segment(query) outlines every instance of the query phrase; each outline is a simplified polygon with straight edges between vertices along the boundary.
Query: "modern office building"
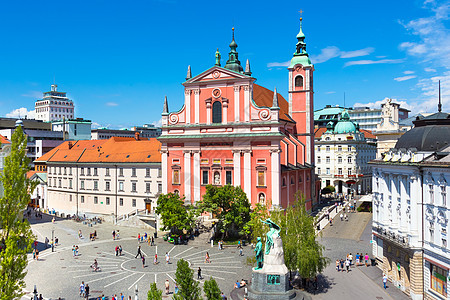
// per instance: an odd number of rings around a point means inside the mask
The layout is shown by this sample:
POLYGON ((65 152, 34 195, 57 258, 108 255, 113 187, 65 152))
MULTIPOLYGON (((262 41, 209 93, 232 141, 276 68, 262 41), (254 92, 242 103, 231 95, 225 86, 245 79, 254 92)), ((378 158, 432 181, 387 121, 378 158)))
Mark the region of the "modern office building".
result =
POLYGON ((65 119, 57 121, 52 121, 52 131, 63 132, 63 140, 84 140, 91 139, 91 128, 92 122, 89 120, 85 120, 81 118, 74 119, 65 119))
POLYGON ((152 124, 145 124, 142 126, 135 126, 130 129, 127 128, 119 129, 98 128, 91 131, 91 139, 108 139, 112 137, 134 137, 138 132, 141 138, 152 138, 157 137, 161 135, 161 128, 157 127, 152 124))

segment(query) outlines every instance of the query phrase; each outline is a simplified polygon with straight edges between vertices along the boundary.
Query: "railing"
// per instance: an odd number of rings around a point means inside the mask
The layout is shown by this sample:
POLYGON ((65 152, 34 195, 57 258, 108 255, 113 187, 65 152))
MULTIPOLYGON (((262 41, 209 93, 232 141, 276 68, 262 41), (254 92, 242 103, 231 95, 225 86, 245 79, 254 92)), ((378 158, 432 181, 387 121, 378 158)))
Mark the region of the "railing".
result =
POLYGON ((137 209, 127 214, 125 214, 118 216, 117 221, 117 222, 125 220, 128 220, 130 217, 135 216, 141 216, 156 217, 156 214, 154 213, 149 212, 147 209, 137 209))

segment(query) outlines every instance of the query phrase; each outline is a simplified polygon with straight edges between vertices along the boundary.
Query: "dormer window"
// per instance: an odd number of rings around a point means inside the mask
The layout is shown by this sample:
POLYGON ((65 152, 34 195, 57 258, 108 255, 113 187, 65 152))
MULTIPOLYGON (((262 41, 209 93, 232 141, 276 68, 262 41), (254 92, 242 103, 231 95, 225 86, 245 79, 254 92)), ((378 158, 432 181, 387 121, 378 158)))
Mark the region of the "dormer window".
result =
POLYGON ((212 112, 213 114, 212 119, 212 123, 222 123, 222 105, 220 101, 217 101, 213 103, 212 112))

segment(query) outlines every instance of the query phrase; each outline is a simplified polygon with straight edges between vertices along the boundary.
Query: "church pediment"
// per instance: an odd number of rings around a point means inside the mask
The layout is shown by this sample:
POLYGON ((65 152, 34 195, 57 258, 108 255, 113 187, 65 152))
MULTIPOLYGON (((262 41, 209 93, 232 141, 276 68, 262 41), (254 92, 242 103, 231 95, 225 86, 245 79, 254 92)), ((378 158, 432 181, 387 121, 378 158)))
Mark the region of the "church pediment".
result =
POLYGON ((215 66, 211 68, 192 78, 183 83, 183 85, 188 85, 202 82, 206 82, 216 80, 222 80, 245 79, 250 79, 251 77, 218 66, 215 66))

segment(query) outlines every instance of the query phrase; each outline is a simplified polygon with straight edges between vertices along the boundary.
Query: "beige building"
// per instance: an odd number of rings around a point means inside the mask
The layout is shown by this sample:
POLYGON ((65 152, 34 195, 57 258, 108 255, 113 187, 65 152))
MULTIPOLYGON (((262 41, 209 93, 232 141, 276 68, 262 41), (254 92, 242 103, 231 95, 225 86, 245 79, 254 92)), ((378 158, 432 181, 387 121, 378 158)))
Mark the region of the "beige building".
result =
POLYGON ((158 195, 162 190, 160 143, 155 139, 139 139, 138 134, 135 138, 124 138, 114 137, 107 140, 83 140, 63 143, 35 161, 37 168, 41 165, 46 165, 47 175, 47 192, 45 208, 69 215, 84 215, 89 216, 98 215, 119 217, 137 210, 147 210, 147 212, 154 212, 158 195))

